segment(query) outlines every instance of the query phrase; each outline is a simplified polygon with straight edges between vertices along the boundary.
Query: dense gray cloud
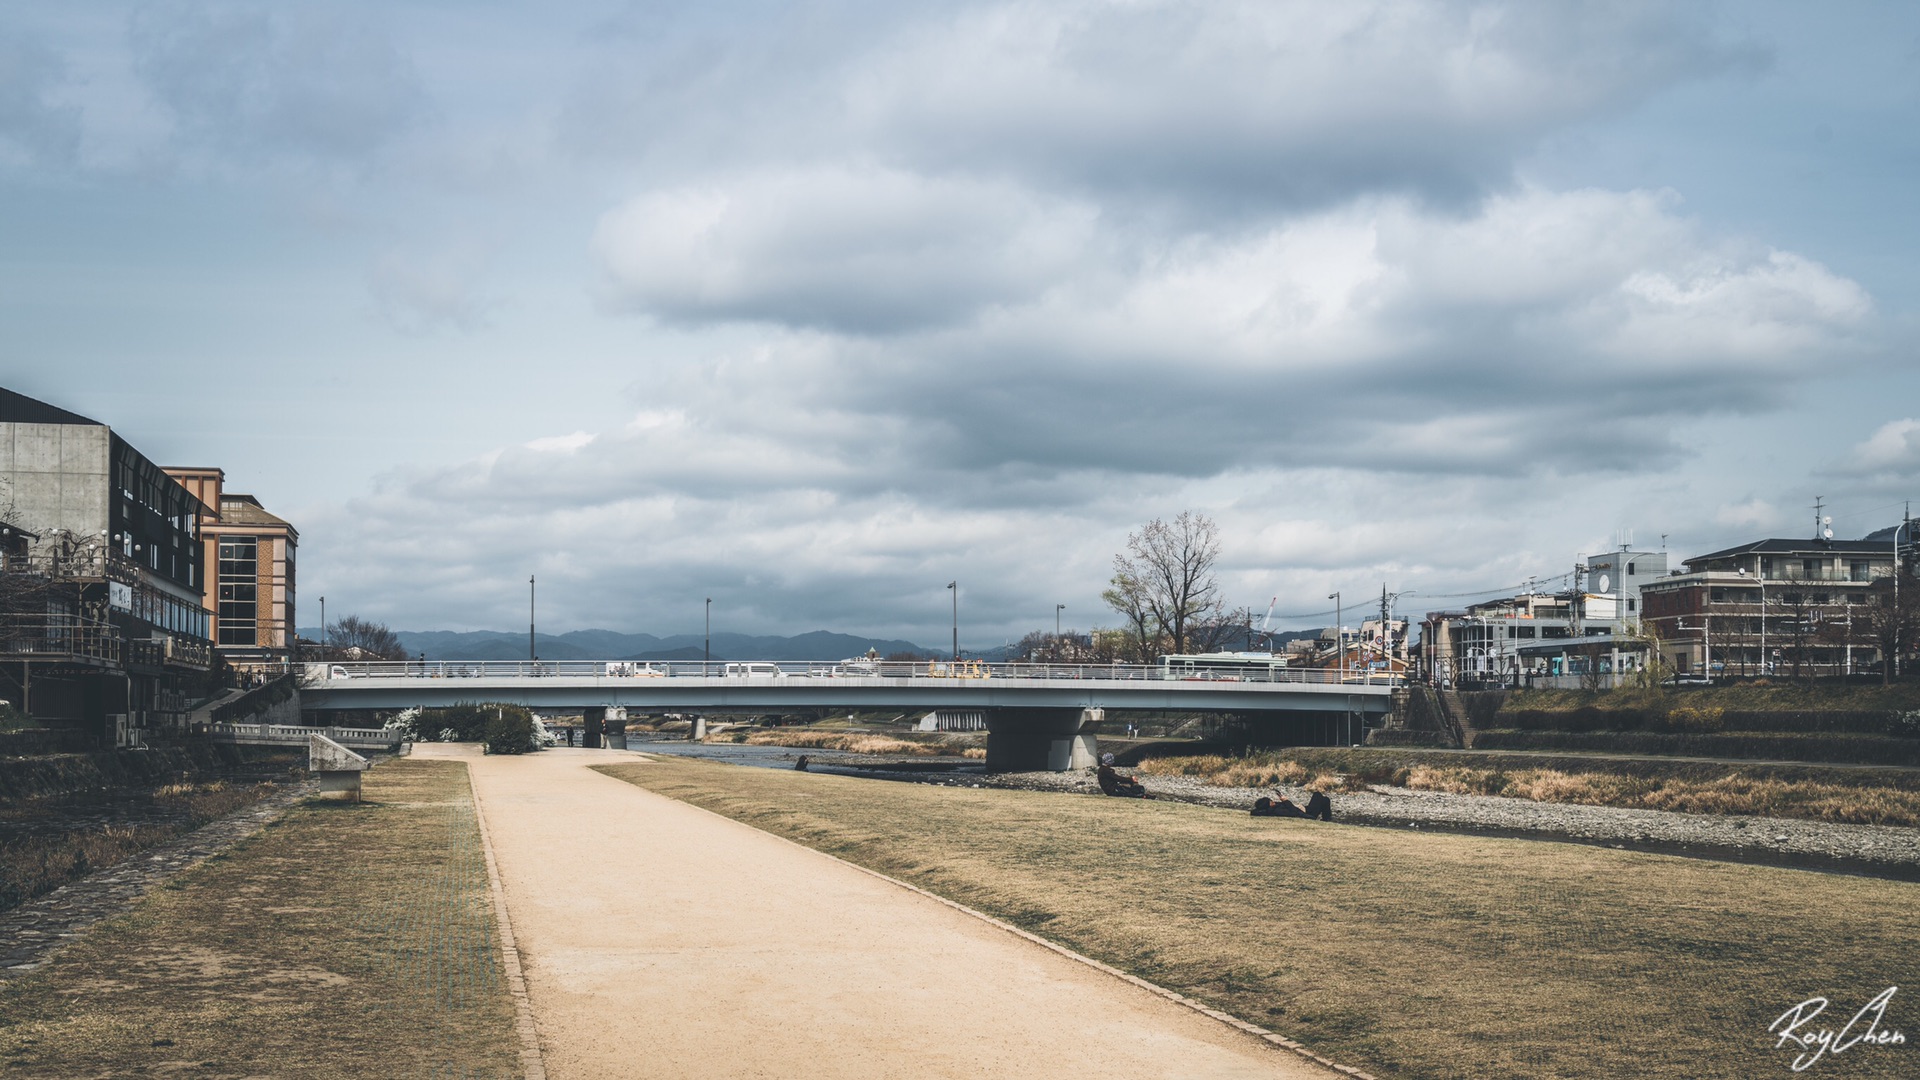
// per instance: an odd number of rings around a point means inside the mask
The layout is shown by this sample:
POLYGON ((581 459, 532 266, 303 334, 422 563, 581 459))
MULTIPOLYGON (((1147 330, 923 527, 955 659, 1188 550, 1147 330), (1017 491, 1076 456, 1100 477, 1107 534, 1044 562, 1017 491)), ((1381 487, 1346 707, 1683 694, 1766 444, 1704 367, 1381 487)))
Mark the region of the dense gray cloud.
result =
POLYGON ((1801 486, 1882 508, 1920 469, 1909 392, 1859 393, 1866 372, 1911 389, 1901 347, 1912 299, 1886 295, 1871 256, 1749 213, 1700 197, 1638 141, 1633 178, 1530 168, 1543 148, 1628 131, 1666 103, 1709 99, 1773 152, 1773 115, 1739 111, 1736 84, 1792 88, 1762 45, 1745 39, 1743 7, 1391 0, 1349 2, 655 3, 528 10, 332 1, 301 7, 239 1, 37 12, 0 51, 0 173, 11 337, 90 374, 66 405, 205 415, 210 391, 229 420, 175 444, 230 468, 303 530, 302 590, 408 627, 517 625, 530 572, 540 576, 544 625, 687 631, 714 595, 717 627, 778 633, 825 627, 942 640, 949 580, 961 579, 963 642, 985 644, 1049 623, 1056 602, 1080 625, 1110 621, 1096 601, 1112 553, 1147 519, 1197 508, 1222 522, 1229 595, 1313 620, 1328 591, 1517 585, 1639 526, 1699 551, 1798 519, 1801 486), (40 163, 73 159, 89 176, 53 197, 31 187, 40 163))
POLYGON ((1137 194, 1161 212, 1210 218, 1239 209, 1342 201, 1358 191, 1403 191, 1455 201, 1506 182, 1513 158, 1544 134, 1587 117, 1625 108, 1674 84, 1764 63, 1757 49, 1724 41, 1694 14, 1660 5, 1495 4, 1421 0, 1217 4, 1173 0, 1130 4, 1053 0, 947 8, 862 5, 764 21, 756 32, 705 33, 702 18, 660 19, 607 45, 607 60, 571 109, 568 139, 584 153, 639 156, 665 172, 789 158, 853 155, 917 171, 1006 174, 1072 189, 1137 194))
MULTIPOLYGON (((1288 462, 1340 441, 1347 465, 1381 469, 1526 471, 1548 461, 1604 469, 1653 465, 1674 451, 1659 432, 1663 419, 1702 410, 1764 407, 1813 372, 1809 360, 1843 358, 1873 310, 1862 287, 1802 256, 1706 234, 1660 193, 1521 190, 1492 197, 1465 215, 1431 210, 1402 198, 1370 199, 1236 231, 1146 238, 1087 216, 1097 231, 1047 281, 1028 259, 1013 265, 994 305, 979 302, 992 259, 970 265, 975 296, 935 287, 922 269, 910 316, 944 300, 949 326, 875 340, 850 327, 846 333, 768 340, 777 357, 726 389, 760 405, 911 420, 912 437, 891 455, 922 467, 958 462, 976 470, 1021 465, 1206 475, 1245 459, 1288 462), (1563 433, 1596 422, 1610 426, 1609 454, 1598 460, 1563 433)), ((896 292, 891 268, 915 263, 921 236, 887 227, 890 210, 868 220, 851 201, 844 224, 794 244, 792 217, 770 209, 745 212, 726 230, 698 215, 664 255, 618 211, 601 227, 601 251, 635 307, 686 318, 689 308, 669 269, 723 267, 727 305, 708 316, 811 325, 818 310, 885 311, 896 292), (835 263, 820 251, 851 234, 862 258, 835 263), (794 283, 804 282, 812 307, 794 316, 794 283), (633 265, 656 265, 656 277, 638 280, 633 265)), ((1008 221, 997 236, 976 216, 967 233, 978 250, 1022 250, 1026 219, 1008 221)), ((702 202, 703 215, 734 200, 722 190, 702 202)))

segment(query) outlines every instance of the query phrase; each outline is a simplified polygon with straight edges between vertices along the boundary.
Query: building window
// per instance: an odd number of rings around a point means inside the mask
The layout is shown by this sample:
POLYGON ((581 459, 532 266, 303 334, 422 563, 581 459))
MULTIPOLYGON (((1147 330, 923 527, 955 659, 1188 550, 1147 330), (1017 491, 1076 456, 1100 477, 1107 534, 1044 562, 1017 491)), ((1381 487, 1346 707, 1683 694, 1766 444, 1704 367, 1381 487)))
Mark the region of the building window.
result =
POLYGON ((218 645, 256 645, 256 627, 258 603, 257 546, 255 537, 230 536, 221 538, 219 545, 218 588, 218 645))

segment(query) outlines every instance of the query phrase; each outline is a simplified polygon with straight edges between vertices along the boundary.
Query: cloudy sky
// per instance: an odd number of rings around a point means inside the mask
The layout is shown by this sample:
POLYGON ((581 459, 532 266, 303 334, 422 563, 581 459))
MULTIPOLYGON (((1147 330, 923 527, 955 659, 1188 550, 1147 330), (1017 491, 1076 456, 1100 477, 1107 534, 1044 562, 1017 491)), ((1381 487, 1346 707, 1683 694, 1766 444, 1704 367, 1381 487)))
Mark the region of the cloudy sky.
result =
POLYGON ((1920 11, 1899 3, 1567 4, 1370 0, 705 3, 4 3, 0 20, 0 383, 107 422, 162 463, 214 464, 301 529, 302 623, 315 624, 314 597, 406 629, 520 627, 528 574, 540 576, 542 628, 693 632, 711 595, 716 629, 789 634, 818 628, 944 642, 957 577, 963 645, 988 646, 1050 624, 1114 625, 1097 598, 1129 530, 1191 508, 1219 521, 1229 599, 1317 626, 1334 590, 1353 600, 1389 588, 1411 614, 1555 574, 1620 540, 1685 556, 1761 536, 1809 534, 1817 495, 1843 537, 1891 524, 1920 485, 1920 212, 1920 11))

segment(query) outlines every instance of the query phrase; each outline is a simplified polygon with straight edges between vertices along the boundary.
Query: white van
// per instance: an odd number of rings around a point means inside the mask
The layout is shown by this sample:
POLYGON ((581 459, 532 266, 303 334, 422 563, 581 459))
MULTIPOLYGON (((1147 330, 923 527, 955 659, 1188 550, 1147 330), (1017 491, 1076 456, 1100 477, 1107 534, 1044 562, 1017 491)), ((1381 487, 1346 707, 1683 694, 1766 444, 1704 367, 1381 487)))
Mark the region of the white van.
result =
POLYGON ((726 663, 723 673, 727 678, 784 678, 788 676, 777 664, 769 662, 726 663))

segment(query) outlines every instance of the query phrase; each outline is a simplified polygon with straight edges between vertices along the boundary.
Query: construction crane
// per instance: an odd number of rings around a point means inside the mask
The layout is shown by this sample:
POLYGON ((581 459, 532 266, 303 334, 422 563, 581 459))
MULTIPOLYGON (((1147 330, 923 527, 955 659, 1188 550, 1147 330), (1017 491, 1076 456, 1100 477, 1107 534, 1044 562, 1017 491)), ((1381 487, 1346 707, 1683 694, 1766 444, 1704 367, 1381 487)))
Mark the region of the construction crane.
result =
POLYGON ((1260 633, 1266 640, 1268 652, 1272 653, 1272 645, 1271 636, 1268 629, 1274 608, 1277 604, 1277 595, 1271 599, 1260 627, 1260 633))

